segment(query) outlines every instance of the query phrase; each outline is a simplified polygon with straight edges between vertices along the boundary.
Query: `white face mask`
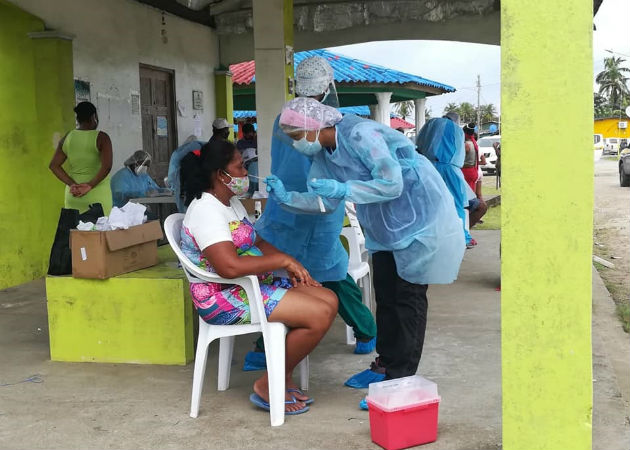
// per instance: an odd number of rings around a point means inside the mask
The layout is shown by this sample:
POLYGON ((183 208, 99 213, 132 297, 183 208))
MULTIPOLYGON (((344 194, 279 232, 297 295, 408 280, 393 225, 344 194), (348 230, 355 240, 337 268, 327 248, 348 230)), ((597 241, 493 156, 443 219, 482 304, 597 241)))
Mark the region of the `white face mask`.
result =
POLYGON ((293 140, 293 146, 295 150, 307 156, 313 156, 320 151, 321 151, 322 147, 318 139, 321 130, 317 130, 315 141, 311 142, 306 139, 306 135, 299 140, 293 140))
POLYGON ((141 167, 136 168, 136 175, 142 175, 147 173, 148 171, 148 167, 144 165, 140 166, 141 167))
POLYGON ((239 197, 243 195, 248 192, 249 186, 249 176, 239 177, 234 177, 229 174, 225 171, 222 172, 229 177, 230 177, 230 181, 227 183, 223 182, 230 190, 233 194, 239 197))

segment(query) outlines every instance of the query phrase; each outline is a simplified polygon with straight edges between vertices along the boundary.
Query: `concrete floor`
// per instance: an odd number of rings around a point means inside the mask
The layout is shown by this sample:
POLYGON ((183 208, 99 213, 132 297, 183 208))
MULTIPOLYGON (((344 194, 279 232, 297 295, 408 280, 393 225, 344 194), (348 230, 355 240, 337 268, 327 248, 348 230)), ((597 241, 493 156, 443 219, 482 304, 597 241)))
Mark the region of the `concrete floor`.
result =
MULTIPOLYGON (((0 448, 25 449, 90 448, 117 449, 158 448, 265 449, 269 448, 318 449, 344 448, 363 449, 380 448, 370 441, 368 414, 356 406, 366 392, 343 387, 343 382, 347 377, 367 367, 374 355, 353 355, 351 346, 345 346, 345 328, 339 319, 311 357, 310 394, 317 400, 307 414, 288 418, 282 427, 270 428, 267 414, 249 403, 248 396, 258 372, 241 372, 242 361, 254 338, 246 335, 237 340, 230 390, 216 392, 216 345, 212 345, 199 418, 191 419, 188 415, 193 367, 53 362, 49 360, 47 322, 44 284, 41 280, 0 292, 0 448), (42 382, 20 382, 36 374, 42 382)), ((467 252, 458 282, 450 286, 432 286, 429 290, 430 311, 424 353, 418 374, 438 382, 441 398, 438 440, 424 449, 501 449, 500 293, 494 290, 499 283, 499 231, 472 231, 480 246, 467 252)), ((612 300, 594 272, 594 387, 595 397, 593 431, 595 449, 628 449, 630 434, 628 386, 620 385, 619 380, 630 383, 627 357, 630 343, 616 321, 612 300)))

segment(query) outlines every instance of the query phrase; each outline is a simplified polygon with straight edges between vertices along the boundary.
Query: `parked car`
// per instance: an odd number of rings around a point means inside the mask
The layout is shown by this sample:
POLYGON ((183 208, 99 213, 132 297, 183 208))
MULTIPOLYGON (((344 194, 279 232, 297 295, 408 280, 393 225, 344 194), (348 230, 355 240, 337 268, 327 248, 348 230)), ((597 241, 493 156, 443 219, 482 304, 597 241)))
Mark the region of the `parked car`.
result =
POLYGON ((619 178, 621 187, 630 187, 630 149, 625 149, 627 150, 622 151, 620 156, 619 163, 619 178))
POLYGON ((479 152, 485 156, 486 160, 486 164, 480 166, 483 171, 489 173, 494 173, 496 170, 497 155, 493 146, 495 142, 501 143, 501 135, 493 135, 480 138, 477 142, 479 147, 479 152))
POLYGON ((604 141, 605 144, 604 149, 604 154, 612 154, 616 155, 619 153, 620 145, 620 140, 621 139, 612 137, 610 138, 605 138, 604 141))

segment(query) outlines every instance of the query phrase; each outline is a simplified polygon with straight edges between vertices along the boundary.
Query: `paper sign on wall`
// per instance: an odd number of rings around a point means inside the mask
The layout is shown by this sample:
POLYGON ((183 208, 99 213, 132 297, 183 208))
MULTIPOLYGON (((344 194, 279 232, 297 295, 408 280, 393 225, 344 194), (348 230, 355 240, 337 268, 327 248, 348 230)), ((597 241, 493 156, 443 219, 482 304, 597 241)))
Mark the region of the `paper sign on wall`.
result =
POLYGON ((156 131, 157 136, 168 136, 168 126, 167 117, 165 116, 157 116, 157 133, 156 131))

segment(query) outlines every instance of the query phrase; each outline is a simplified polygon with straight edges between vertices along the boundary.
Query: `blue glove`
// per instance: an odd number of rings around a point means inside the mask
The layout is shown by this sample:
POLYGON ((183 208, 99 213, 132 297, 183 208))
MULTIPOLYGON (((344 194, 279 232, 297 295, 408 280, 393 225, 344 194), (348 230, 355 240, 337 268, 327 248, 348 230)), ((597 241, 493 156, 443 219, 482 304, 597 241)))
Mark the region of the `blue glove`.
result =
POLYGON ((274 199, 279 203, 285 203, 289 202, 290 197, 285 188, 282 181, 275 175, 271 175, 265 178, 265 182, 267 186, 267 190, 274 199))
POLYGON ((333 179, 313 179, 308 182, 308 184, 312 189, 314 193, 322 197, 329 198, 341 199, 345 198, 348 193, 348 187, 345 183, 341 183, 333 179))

